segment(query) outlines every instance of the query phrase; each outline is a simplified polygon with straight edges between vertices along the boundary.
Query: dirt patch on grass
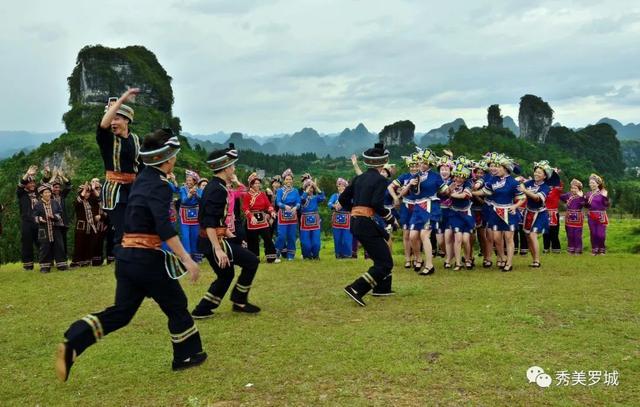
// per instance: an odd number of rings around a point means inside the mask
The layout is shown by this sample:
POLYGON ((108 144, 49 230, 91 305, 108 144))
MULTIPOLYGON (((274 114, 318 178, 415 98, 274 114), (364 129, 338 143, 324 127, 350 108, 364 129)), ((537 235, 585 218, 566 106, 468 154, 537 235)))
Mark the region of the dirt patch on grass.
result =
POLYGON ((429 352, 424 355, 424 359, 430 364, 433 364, 437 362, 441 355, 441 353, 437 352, 429 352))

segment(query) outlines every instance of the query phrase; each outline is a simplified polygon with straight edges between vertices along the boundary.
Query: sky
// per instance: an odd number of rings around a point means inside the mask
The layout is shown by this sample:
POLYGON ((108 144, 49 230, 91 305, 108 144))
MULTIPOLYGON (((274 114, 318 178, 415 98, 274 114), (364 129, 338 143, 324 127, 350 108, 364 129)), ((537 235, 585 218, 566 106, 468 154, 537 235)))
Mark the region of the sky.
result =
POLYGON ((72 72, 78 51, 85 45, 100 44, 111 47, 142 45, 153 51, 173 80, 174 114, 181 118, 183 130, 195 134, 236 131, 260 135, 291 133, 310 126, 322 133, 334 133, 362 122, 373 132, 397 120, 413 120, 418 131, 426 131, 461 116, 471 126, 486 124, 486 108, 499 103, 503 113, 516 119, 520 96, 529 93, 542 97, 555 111, 554 120, 570 127, 582 127, 603 117, 613 117, 624 123, 640 121, 640 1, 530 1, 512 0, 428 2, 415 0, 393 1, 228 0, 44 1, 2 1, 0 14, 5 16, 0 27, 0 78, 3 96, 0 100, 0 129, 42 132, 63 129, 62 114, 69 109, 67 78, 72 72))

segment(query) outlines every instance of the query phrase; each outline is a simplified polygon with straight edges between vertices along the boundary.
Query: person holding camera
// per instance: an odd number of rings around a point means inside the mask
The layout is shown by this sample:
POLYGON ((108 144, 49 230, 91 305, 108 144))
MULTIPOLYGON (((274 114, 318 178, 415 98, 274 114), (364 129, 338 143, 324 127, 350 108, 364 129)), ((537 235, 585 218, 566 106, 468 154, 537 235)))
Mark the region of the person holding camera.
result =
POLYGON ((124 103, 131 100, 141 91, 137 88, 132 88, 124 92, 120 98, 110 98, 104 115, 97 128, 96 138, 104 164, 106 175, 106 181, 102 190, 102 208, 108 212, 114 232, 114 244, 119 245, 122 238, 124 223, 124 216, 130 190, 138 172, 144 167, 139 157, 140 145, 139 137, 130 130, 129 126, 133 123, 134 115, 134 109, 124 103))

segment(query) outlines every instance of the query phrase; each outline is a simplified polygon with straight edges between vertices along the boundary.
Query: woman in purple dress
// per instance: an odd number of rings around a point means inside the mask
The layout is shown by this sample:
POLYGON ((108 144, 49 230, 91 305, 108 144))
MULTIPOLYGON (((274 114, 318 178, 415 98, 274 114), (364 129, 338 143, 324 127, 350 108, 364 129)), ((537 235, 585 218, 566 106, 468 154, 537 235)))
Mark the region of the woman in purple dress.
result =
POLYGON ((568 244, 568 253, 571 255, 577 255, 582 254, 583 245, 582 238, 584 218, 583 211, 586 201, 583 191, 583 183, 576 179, 573 179, 570 184, 570 192, 565 193, 560 196, 561 200, 566 203, 565 226, 568 244))
POLYGON ((608 224, 608 218, 606 210, 609 206, 608 190, 606 190, 603 178, 596 174, 592 174, 589 178, 589 186, 591 190, 585 194, 586 203, 585 205, 588 209, 588 222, 590 233, 590 237, 592 249, 592 255, 604 255, 606 251, 605 243, 606 235, 606 228, 608 224))

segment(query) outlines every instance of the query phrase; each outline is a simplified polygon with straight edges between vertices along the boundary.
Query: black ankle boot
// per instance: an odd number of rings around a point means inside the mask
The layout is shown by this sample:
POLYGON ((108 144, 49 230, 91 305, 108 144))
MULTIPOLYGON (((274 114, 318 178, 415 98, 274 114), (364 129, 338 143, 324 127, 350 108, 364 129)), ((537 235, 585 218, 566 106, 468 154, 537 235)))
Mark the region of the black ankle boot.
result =
POLYGON ((207 352, 200 352, 186 359, 182 360, 174 360, 172 363, 172 370, 175 371, 182 370, 197 366, 203 363, 207 358, 207 352))

